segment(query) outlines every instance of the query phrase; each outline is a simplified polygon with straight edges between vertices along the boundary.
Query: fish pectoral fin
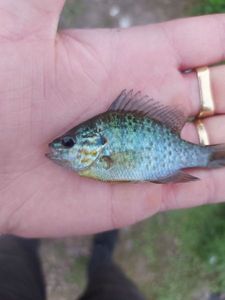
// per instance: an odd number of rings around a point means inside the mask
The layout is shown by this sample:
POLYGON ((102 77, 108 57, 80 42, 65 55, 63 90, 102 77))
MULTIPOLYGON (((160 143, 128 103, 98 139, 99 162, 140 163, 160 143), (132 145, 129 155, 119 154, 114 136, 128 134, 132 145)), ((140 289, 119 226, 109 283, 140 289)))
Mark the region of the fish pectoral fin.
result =
POLYGON ((199 178, 191 175, 187 173, 180 171, 178 171, 178 172, 170 176, 165 177, 160 179, 156 181, 152 181, 152 182, 161 184, 172 183, 177 183, 195 181, 199 180, 199 178))
POLYGON ((96 163, 105 169, 108 170, 113 166, 117 167, 122 167, 127 169, 131 169, 131 170, 135 167, 137 158, 137 153, 134 151, 123 151, 125 152, 120 152, 112 153, 109 155, 102 155, 96 163))
POLYGON ((105 169, 110 169, 113 163, 113 161, 111 157, 109 156, 102 156, 99 160, 105 169))

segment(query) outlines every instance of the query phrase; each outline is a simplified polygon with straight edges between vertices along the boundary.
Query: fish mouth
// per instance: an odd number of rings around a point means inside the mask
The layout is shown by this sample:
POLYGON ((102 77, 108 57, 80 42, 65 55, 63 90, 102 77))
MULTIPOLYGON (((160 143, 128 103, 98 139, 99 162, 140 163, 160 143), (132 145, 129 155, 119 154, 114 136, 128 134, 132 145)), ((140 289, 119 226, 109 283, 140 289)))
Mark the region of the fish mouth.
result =
POLYGON ((49 159, 53 161, 57 164, 63 166, 65 166, 69 167, 70 165, 70 164, 67 160, 63 159, 62 159, 61 155, 62 153, 62 149, 58 148, 56 149, 52 147, 52 143, 50 143, 49 146, 50 152, 45 154, 45 156, 49 159))
POLYGON ((44 155, 51 160, 58 160, 61 158, 59 158, 57 153, 51 152, 47 153, 44 155))
POLYGON ((59 157, 61 150, 60 152, 60 148, 55 149, 52 145, 52 142, 51 144, 50 142, 49 147, 50 152, 45 154, 45 156, 52 160, 59 159, 61 158, 59 157))

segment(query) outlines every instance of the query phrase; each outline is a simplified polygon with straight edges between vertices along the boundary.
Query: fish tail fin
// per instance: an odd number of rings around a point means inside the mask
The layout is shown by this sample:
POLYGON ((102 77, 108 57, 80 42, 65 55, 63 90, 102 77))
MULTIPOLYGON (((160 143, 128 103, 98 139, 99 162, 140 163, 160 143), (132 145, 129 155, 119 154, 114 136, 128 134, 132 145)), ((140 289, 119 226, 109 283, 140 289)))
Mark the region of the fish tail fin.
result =
POLYGON ((217 168, 224 167, 225 165, 225 144, 221 144, 217 145, 212 145, 207 147, 211 150, 211 153, 210 153, 207 167, 210 168, 217 168))

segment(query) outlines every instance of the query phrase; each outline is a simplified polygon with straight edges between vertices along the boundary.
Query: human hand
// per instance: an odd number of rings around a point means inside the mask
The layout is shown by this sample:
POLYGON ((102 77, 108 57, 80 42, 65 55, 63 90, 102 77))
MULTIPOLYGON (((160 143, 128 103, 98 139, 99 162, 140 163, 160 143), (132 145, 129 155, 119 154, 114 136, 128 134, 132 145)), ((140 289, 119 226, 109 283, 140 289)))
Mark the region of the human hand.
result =
MULTIPOLYGON (((54 164, 44 156, 48 142, 68 129, 106 109, 123 88, 139 90, 167 105, 179 106, 187 116, 196 116, 200 109, 197 80, 195 72, 183 75, 184 70, 220 62, 225 59, 225 15, 217 15, 187 19, 123 30, 119 29, 71 30, 56 32, 59 16, 64 0, 0 0, 0 96, 1 143, 0 156, 0 232, 29 236, 62 236, 97 232, 134 223, 161 211, 223 201, 225 197, 225 168, 217 170, 196 170, 190 173, 201 178, 198 182, 162 185, 149 183, 139 184, 110 184, 83 178, 54 164)), ((224 132, 225 120, 225 86, 224 82, 225 66, 211 67, 213 89, 217 115, 204 121, 212 144, 225 142, 224 132)), ((198 143, 195 127, 191 124, 187 124, 182 133, 182 137, 198 143)))

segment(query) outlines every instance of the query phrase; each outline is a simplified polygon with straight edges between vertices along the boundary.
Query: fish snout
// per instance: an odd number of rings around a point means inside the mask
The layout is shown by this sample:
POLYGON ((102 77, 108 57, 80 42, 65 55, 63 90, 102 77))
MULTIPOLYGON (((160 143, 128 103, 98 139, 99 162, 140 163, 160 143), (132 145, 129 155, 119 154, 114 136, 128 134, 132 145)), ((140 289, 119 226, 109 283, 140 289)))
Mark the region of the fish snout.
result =
POLYGON ((59 138, 57 138, 48 144, 49 148, 54 149, 60 149, 62 147, 61 143, 61 139, 59 138))

